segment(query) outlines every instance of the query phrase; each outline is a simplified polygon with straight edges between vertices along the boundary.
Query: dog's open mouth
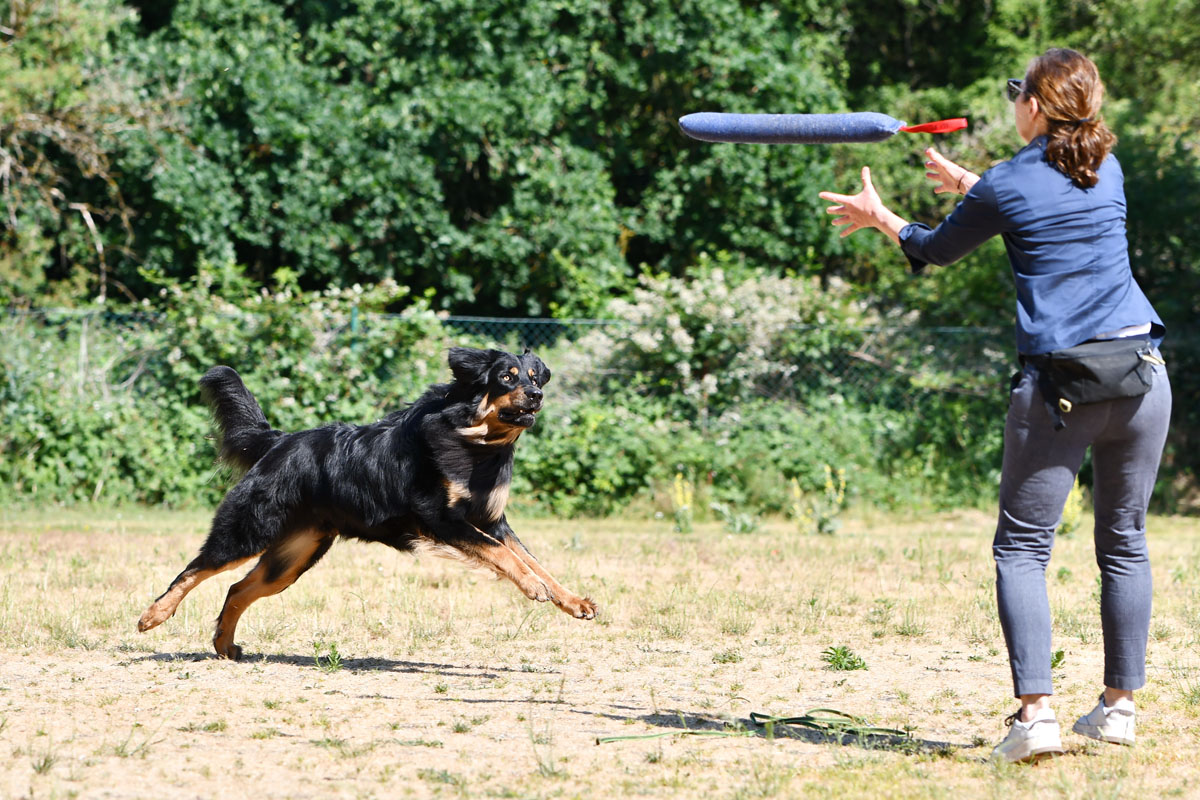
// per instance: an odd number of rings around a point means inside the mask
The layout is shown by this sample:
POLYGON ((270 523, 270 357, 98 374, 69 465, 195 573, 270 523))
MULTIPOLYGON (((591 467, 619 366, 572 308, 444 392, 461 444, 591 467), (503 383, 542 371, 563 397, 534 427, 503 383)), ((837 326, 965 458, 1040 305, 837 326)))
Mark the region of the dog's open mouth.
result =
POLYGON ((532 427, 536 421, 537 416, 541 407, 526 409, 511 406, 498 410, 497 417, 504 423, 526 428, 532 427))

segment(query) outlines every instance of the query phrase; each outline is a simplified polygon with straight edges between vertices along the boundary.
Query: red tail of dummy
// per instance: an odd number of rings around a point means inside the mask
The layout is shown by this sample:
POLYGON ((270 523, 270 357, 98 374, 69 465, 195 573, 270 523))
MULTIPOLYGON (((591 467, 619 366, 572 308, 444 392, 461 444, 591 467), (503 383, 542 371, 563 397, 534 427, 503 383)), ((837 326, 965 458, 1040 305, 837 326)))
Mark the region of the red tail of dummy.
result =
POLYGON ((952 118, 943 120, 909 126, 900 127, 899 131, 904 132, 945 133, 966 128, 968 124, 967 118, 952 118))

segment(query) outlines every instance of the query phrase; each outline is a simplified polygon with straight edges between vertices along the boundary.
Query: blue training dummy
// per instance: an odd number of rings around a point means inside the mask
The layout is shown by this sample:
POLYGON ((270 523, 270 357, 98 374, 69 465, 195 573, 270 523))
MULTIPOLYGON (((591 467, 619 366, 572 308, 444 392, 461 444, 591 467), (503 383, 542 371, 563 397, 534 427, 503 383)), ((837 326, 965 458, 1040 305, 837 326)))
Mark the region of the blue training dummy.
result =
POLYGON ((966 118, 957 118, 911 126, 886 114, 871 112, 820 114, 749 114, 703 112, 686 115, 678 121, 684 133, 693 138, 710 142, 778 144, 811 144, 877 142, 890 138, 898 132, 916 132, 943 133, 967 127, 966 118))

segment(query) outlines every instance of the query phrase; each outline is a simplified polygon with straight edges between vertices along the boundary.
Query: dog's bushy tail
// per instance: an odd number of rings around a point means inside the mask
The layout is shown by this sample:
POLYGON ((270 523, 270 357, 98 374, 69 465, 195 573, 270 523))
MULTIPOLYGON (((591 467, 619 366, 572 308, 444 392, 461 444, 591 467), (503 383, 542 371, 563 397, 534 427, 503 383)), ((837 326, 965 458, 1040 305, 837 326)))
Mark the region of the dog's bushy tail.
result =
POLYGON ((219 458, 236 470, 245 471, 254 465, 285 433, 271 428, 255 398, 246 387, 236 371, 226 366, 217 366, 209 370, 200 380, 202 394, 212 411, 217 425, 219 458))

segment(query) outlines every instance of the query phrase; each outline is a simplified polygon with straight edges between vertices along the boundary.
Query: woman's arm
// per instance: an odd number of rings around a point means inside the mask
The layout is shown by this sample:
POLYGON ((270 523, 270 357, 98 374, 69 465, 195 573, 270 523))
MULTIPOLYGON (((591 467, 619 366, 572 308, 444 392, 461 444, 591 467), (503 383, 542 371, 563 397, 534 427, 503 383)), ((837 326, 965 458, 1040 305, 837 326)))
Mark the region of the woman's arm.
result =
POLYGON ((830 192, 820 192, 819 197, 838 204, 827 208, 827 213, 841 215, 831 223, 835 226, 848 226, 840 234, 841 238, 847 236, 862 228, 874 228, 888 235, 896 244, 900 244, 899 232, 909 223, 889 210, 881 201, 871 181, 870 168, 864 166, 861 173, 863 188, 857 195, 843 195, 830 192))
MULTIPOLYGON (((843 195, 824 191, 818 196, 838 204, 827 208, 827 213, 838 215, 832 224, 846 229, 840 233, 844 237, 862 228, 874 228, 888 235, 903 251, 915 272, 919 272, 927 264, 947 265, 963 257, 989 238, 1006 230, 1009 224, 997 206, 993 188, 982 178, 966 172, 961 176, 964 187, 969 181, 971 189, 946 220, 932 230, 922 223, 909 223, 886 207, 880 199, 872 183, 869 166, 862 169, 862 190, 856 195, 843 195)), ((946 161, 951 168, 958 168, 953 163, 946 161)))
MULTIPOLYGON (((841 215, 831 223, 836 226, 849 226, 839 234, 844 237, 862 228, 868 227, 878 229, 890 237, 895 243, 900 244, 899 231, 909 223, 885 207, 873 186, 869 166, 862 169, 863 188, 858 195, 844 195, 828 192, 820 193, 820 197, 840 204, 828 208, 827 213, 841 215)), ((955 193, 964 195, 980 180, 979 176, 952 162, 930 147, 925 151, 929 160, 925 162, 927 177, 940 183, 934 189, 934 193, 955 193)))

